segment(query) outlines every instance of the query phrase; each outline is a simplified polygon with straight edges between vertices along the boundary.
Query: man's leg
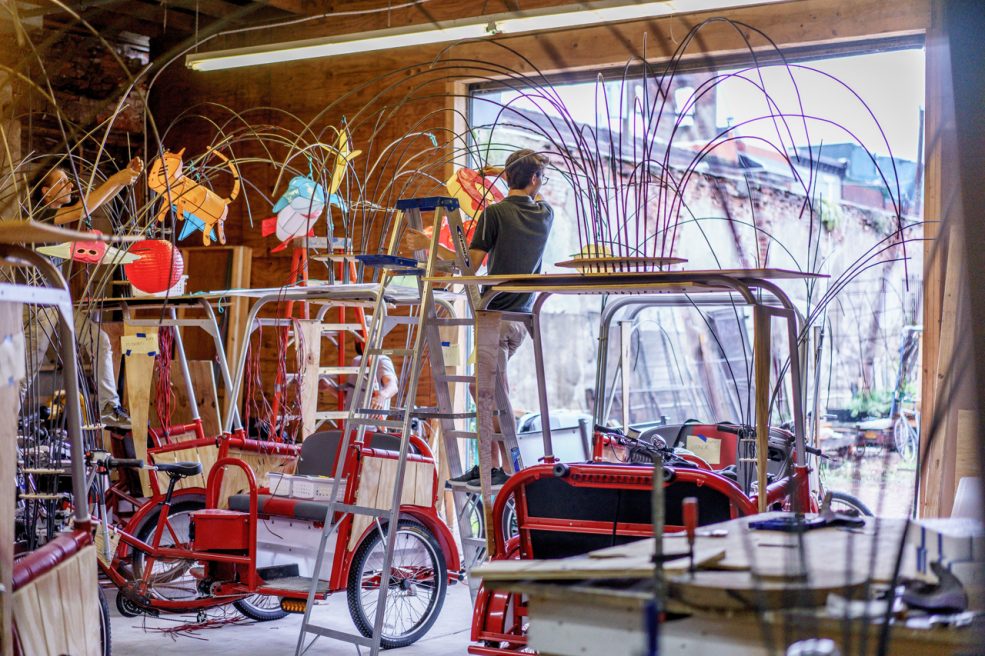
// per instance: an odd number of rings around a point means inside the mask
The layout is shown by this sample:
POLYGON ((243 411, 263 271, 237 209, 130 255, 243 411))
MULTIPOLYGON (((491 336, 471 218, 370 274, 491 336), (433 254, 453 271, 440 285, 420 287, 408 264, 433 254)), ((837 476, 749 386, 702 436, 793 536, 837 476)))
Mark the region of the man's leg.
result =
MULTIPOLYGON (((522 343, 526 335, 526 328, 522 323, 513 321, 501 321, 498 366, 502 377, 506 394, 509 395, 510 390, 508 374, 508 362, 522 343)), ((501 441, 498 449, 493 449, 493 467, 500 467, 508 458, 505 446, 501 441)), ((498 419, 494 417, 496 431, 502 433, 498 419)), ((514 420, 511 416, 509 420, 514 420)))
POLYGON ((112 427, 129 428, 129 417, 121 406, 114 373, 112 345, 109 337, 90 317, 88 312, 75 311, 76 331, 80 349, 88 354, 93 364, 93 372, 97 385, 97 400, 102 422, 112 427))

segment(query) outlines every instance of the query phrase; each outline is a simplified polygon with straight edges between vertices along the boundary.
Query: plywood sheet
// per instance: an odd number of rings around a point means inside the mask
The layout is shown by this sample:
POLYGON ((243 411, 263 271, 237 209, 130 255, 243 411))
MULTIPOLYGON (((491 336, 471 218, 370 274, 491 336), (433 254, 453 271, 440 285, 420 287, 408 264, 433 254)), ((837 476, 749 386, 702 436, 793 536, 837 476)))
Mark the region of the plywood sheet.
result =
POLYGON ((90 545, 13 594, 14 616, 22 646, 21 654, 34 656, 99 656, 100 652, 98 586, 95 547, 90 545))
POLYGON ((301 407, 302 437, 307 437, 315 432, 319 393, 319 370, 321 354, 321 322, 310 320, 299 320, 297 324, 300 337, 299 345, 303 351, 301 355, 300 384, 300 399, 301 407))
MULTIPOLYGON (((391 508, 392 498, 398 463, 396 459, 370 457, 363 457, 359 483, 356 493, 356 504, 384 510, 391 508)), ((400 504, 430 507, 433 488, 433 464, 409 461, 406 464, 400 504)), ((355 548, 357 540, 373 521, 371 517, 360 515, 353 518, 353 525, 348 548, 355 548)))
MULTIPOLYGON (((148 421, 150 414, 150 401, 155 360, 154 356, 135 352, 125 356, 127 403, 130 414, 135 457, 147 461, 147 452, 148 421)), ((141 334, 157 339, 157 328, 140 326, 124 325, 124 336, 135 336, 141 334)), ((151 496, 149 472, 141 468, 138 472, 144 497, 151 496)))
MULTIPOLYGON (((218 458, 218 447, 214 444, 195 446, 185 449, 154 454, 153 459, 154 463, 199 462, 202 467, 202 472, 195 476, 185 477, 179 480, 174 489, 200 488, 205 489, 208 475, 218 458)), ((180 435, 171 435, 171 441, 179 443, 198 439, 193 432, 180 435)), ((169 478, 167 474, 158 472, 156 475, 161 489, 165 491, 169 483, 169 478)))

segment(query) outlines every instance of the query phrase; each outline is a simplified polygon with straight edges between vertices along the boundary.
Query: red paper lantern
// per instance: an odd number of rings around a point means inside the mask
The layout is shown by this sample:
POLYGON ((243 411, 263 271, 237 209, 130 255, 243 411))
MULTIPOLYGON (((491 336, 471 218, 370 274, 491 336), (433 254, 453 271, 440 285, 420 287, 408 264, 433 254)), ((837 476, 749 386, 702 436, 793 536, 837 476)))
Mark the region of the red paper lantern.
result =
POLYGON ((128 279, 134 287, 145 293, 158 293, 166 291, 178 283, 181 278, 184 267, 183 259, 180 253, 170 242, 163 240, 144 240, 134 244, 129 250, 131 254, 140 256, 140 259, 125 265, 124 269, 128 279))

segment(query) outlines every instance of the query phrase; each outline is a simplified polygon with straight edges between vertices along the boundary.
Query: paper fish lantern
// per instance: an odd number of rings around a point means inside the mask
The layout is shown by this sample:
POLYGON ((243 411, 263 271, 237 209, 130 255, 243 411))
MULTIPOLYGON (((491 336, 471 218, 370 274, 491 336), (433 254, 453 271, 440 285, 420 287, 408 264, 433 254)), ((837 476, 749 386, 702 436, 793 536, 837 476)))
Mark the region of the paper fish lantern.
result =
POLYGON ((263 236, 275 235, 281 243, 270 251, 273 252, 283 250, 291 240, 313 235, 313 226, 317 221, 326 205, 334 205, 340 208, 343 212, 347 209, 345 201, 337 192, 346 174, 349 162, 359 155, 362 151, 350 151, 347 133, 344 129, 340 131, 335 150, 323 145, 324 149, 336 155, 330 187, 327 193, 324 187, 308 176, 296 176, 290 182, 287 189, 271 210, 277 215, 262 221, 261 230, 263 236))
POLYGON ((180 281, 184 267, 183 259, 180 252, 170 242, 163 240, 143 240, 132 245, 129 253, 139 256, 137 260, 124 266, 127 278, 134 287, 145 293, 151 294, 164 292, 172 288, 180 281))
POLYGON ((271 251, 273 252, 281 251, 291 240, 312 234, 313 226, 320 216, 329 200, 323 187, 307 176, 297 176, 290 181, 288 188, 273 207, 276 216, 264 220, 261 225, 262 236, 275 235, 281 243, 271 251))
MULTIPOLYGON (((52 246, 39 247, 37 251, 43 254, 65 260, 70 259, 74 261, 86 264, 127 264, 138 260, 139 256, 113 247, 104 242, 98 241, 79 241, 75 242, 67 242, 52 246)), ((91 234, 98 235, 103 234, 95 229, 91 234)))

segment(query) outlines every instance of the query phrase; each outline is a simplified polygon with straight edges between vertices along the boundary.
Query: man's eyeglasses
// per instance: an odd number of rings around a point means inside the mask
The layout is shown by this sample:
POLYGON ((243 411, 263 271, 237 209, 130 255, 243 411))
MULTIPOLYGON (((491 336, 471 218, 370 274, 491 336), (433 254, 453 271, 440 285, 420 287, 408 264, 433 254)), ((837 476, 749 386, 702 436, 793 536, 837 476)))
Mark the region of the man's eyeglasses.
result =
POLYGON ((549 177, 547 176, 542 172, 541 171, 538 175, 542 183, 542 184, 546 184, 549 180, 549 177))

